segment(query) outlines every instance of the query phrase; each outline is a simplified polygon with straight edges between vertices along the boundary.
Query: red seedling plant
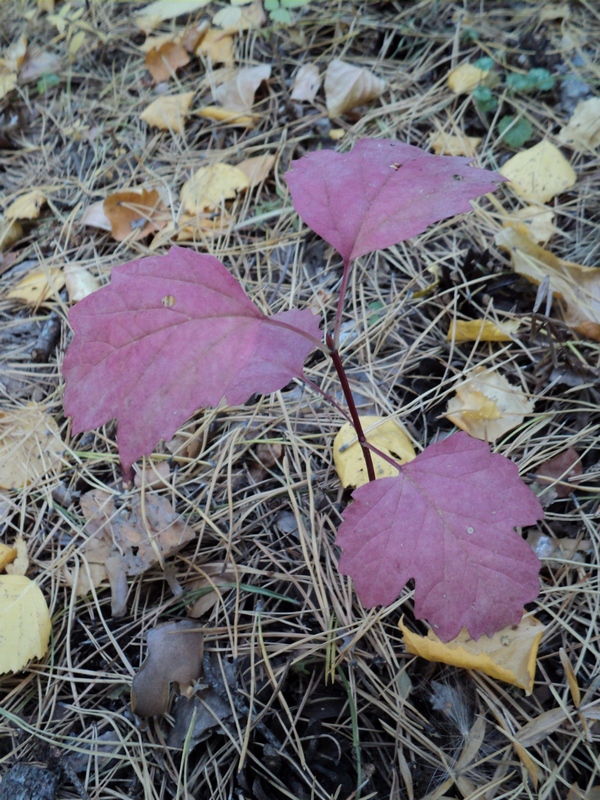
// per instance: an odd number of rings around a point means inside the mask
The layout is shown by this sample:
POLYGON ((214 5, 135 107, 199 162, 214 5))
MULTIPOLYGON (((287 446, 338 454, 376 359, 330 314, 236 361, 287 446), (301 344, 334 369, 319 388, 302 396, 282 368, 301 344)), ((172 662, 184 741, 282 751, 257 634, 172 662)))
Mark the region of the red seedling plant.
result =
POLYGON ((337 538, 343 550, 339 571, 352 577, 359 598, 366 608, 395 601, 408 580, 415 579, 415 616, 428 620, 441 640, 451 640, 465 626, 474 639, 520 621, 524 604, 537 597, 539 561, 514 527, 532 524, 543 516, 539 501, 520 479, 515 464, 462 432, 427 447, 415 460, 398 469, 398 477, 375 480, 371 451, 363 432, 338 348, 342 311, 354 259, 421 233, 429 224, 471 209, 468 201, 493 190, 502 178, 494 173, 470 167, 466 158, 435 156, 394 140, 362 139, 350 153, 314 152, 295 162, 286 176, 295 208, 305 223, 341 253, 344 267, 334 328, 322 338, 319 318, 309 310, 294 309, 267 317, 258 309, 222 263, 213 257, 175 246, 166 255, 146 258, 115 267, 110 284, 84 299, 69 312, 75 336, 64 359, 65 413, 72 417, 75 435, 117 418, 119 447, 124 477, 130 481, 133 462, 150 453, 160 439, 168 440, 199 407, 243 403, 254 393, 269 393, 282 388, 294 377, 302 379, 304 359, 318 347, 333 360, 365 458, 370 482, 354 491, 337 538))

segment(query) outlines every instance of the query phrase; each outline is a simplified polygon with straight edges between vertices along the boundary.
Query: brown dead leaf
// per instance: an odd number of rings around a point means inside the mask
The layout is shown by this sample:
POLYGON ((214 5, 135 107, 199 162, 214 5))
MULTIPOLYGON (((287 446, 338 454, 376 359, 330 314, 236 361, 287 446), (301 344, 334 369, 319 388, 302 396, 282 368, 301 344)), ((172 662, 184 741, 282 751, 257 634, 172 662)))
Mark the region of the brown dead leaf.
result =
POLYGON ((430 144, 437 155, 461 156, 474 157, 477 149, 482 140, 480 137, 471 137, 464 134, 450 134, 441 131, 430 134, 430 144))
POLYGON ((146 107, 140 115, 140 119, 146 122, 152 127, 156 127, 162 130, 170 130, 176 133, 182 133, 184 128, 185 120, 188 113, 195 92, 187 92, 176 95, 164 95, 159 97, 146 107))
POLYGON ((385 81, 379 78, 367 69, 355 66, 338 59, 333 59, 329 64, 326 71, 324 85, 327 109, 329 117, 337 117, 354 108, 365 104, 379 97, 385 89, 385 81))
POLYGON ((171 473, 170 464, 166 461, 153 462, 146 459, 145 464, 141 470, 137 465, 134 467, 135 471, 134 480, 134 486, 138 488, 142 487, 151 488, 165 486, 167 483, 171 473))
POLYGON ((103 203, 103 210, 111 226, 111 232, 114 239, 118 241, 130 240, 136 241, 161 228, 166 222, 165 214, 166 210, 161 201, 157 190, 133 189, 114 193, 108 196, 103 203))
POLYGON ((220 209, 226 200, 233 199, 237 193, 249 187, 249 180, 245 173, 236 167, 221 163, 217 163, 209 166, 201 167, 181 188, 180 199, 183 207, 190 215, 200 215, 206 212, 220 209))
POLYGON ((156 49, 151 49, 147 54, 145 60, 145 65, 156 83, 166 81, 175 75, 176 70, 188 64, 190 60, 189 56, 184 47, 180 44, 171 41, 166 42, 156 49))
POLYGON ((220 84, 214 91, 214 98, 222 107, 228 111, 247 113, 251 112, 257 90, 262 82, 269 79, 271 74, 271 66, 264 64, 260 66, 240 68, 234 77, 220 84))
POLYGON ((521 224, 511 224, 496 235, 496 243, 510 253, 514 269, 533 283, 538 284, 547 277, 553 295, 565 303, 564 320, 567 325, 586 337, 600 341, 600 268, 584 266, 561 259, 538 245, 529 237, 527 228, 521 224))
POLYGON ((268 154, 245 159, 237 165, 237 169, 241 171, 247 176, 249 183, 249 189, 263 182, 268 176, 272 170, 276 161, 276 156, 268 154))
POLYGON ((317 64, 313 63, 301 65, 296 76, 290 97, 292 101, 303 102, 313 102, 320 87, 322 81, 317 64))
POLYGON ((226 569, 226 562, 214 562, 216 563, 205 564, 198 568, 202 576, 196 579, 185 588, 189 593, 197 596, 188 610, 188 615, 193 618, 198 618, 212 609, 218 603, 221 592, 230 591, 230 587, 223 584, 237 584, 237 577, 235 571, 226 569))
POLYGON ((575 491, 577 478, 583 474, 583 467, 578 453, 572 446, 557 455, 543 462, 536 471, 535 480, 543 486, 551 485, 558 498, 566 498, 575 491))
POLYGON ((445 416, 457 426, 476 438, 493 443, 502 435, 521 424, 526 416, 533 411, 534 404, 521 390, 509 383, 507 379, 494 370, 477 367, 470 374, 468 378, 455 386, 456 395, 449 400, 445 416))
POLYGON ((20 196, 15 200, 5 209, 4 214, 5 218, 9 220, 32 220, 38 218, 42 207, 46 201, 45 195, 38 190, 32 190, 20 196))
POLYGON ((189 697, 192 693, 194 684, 201 675, 203 650, 203 630, 193 621, 184 619, 176 622, 167 622, 147 632, 148 655, 133 680, 131 690, 131 704, 133 712, 139 717, 149 717, 165 714, 168 708, 170 683, 177 683, 179 692, 189 697))
POLYGON ((58 476, 62 469, 62 457, 65 446, 59 435, 58 427, 53 417, 47 413, 40 404, 31 403, 21 408, 0 411, 0 487, 8 489, 20 489, 46 476, 58 476))
POLYGON ((567 125, 562 128, 558 134, 558 140, 563 144, 577 151, 592 151, 600 146, 600 98, 594 97, 578 103, 567 125))
POLYGON ((220 63, 231 66, 234 62, 234 41, 232 35, 218 28, 209 28, 202 36, 195 49, 196 56, 204 56, 210 60, 214 65, 220 63))

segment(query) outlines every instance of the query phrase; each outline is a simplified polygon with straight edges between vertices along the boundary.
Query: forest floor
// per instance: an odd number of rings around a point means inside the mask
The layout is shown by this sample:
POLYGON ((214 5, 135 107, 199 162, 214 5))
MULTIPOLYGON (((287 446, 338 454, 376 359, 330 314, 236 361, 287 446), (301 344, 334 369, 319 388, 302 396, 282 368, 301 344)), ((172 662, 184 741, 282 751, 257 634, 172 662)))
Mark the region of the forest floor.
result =
MULTIPOLYGON (((0 211, 0 454, 2 542, 11 546, 21 538, 20 570, 39 585, 52 613, 52 636, 46 655, 0 677, 0 797, 177 800, 520 798, 600 798, 600 656, 598 495, 600 490, 600 279, 597 274, 600 210, 598 135, 586 146, 561 134, 579 102, 600 94, 600 15, 595 2, 566 2, 306 2, 281 23, 260 14, 216 50, 200 46, 217 11, 239 18, 241 8, 215 1, 143 31, 137 13, 143 4, 110 0, 9 0, 0 4, 0 211), (413 657, 404 646, 399 620, 424 636, 428 626, 414 619, 412 583, 392 605, 366 611, 337 567, 336 530, 351 494, 340 485, 331 453, 343 417, 300 381, 241 406, 199 411, 169 443, 160 443, 132 487, 122 484, 114 423, 74 437, 63 410, 61 365, 71 336, 67 313, 80 292, 108 283, 113 265, 164 252, 174 243, 219 257, 263 311, 314 306, 331 322, 341 270, 339 255, 299 222, 283 176, 293 158, 323 147, 348 151, 360 137, 390 137, 431 150, 431 139, 439 133, 475 137, 475 165, 498 170, 516 153, 546 140, 559 148, 577 179, 550 200, 526 201, 507 184, 473 204, 473 212, 429 227, 424 235, 357 260, 343 324, 343 354, 361 413, 394 416, 406 429, 417 451, 455 429, 444 413, 457 384, 478 367, 495 370, 526 395, 530 411, 492 446, 513 461, 545 505, 545 520, 524 533, 542 559, 541 595, 528 609, 544 625, 532 693, 487 675, 413 657), (130 709, 131 683, 147 654, 147 633, 162 623, 191 619, 204 638, 203 672, 184 697, 172 686, 167 713, 142 719, 130 709), (558 293, 551 277, 537 286, 516 272, 510 254, 495 241, 510 215, 531 204, 544 214, 543 248, 585 268, 586 290, 558 293), (322 75, 335 58, 362 68, 386 83, 372 100, 330 118, 322 86, 312 101, 291 98, 299 68, 314 63, 322 75), (181 186, 202 166, 266 155, 270 169, 246 191, 221 200, 209 219, 181 209, 181 186), (151 527, 185 538, 185 545, 163 561, 132 545, 138 566, 111 592, 106 565, 86 544, 101 520, 126 539, 151 527), (252 115, 244 124, 200 115, 234 70, 263 65, 271 69, 250 100, 252 115), (162 35, 195 51, 156 81, 145 66, 147 38, 162 35), (505 342, 459 341, 448 334, 452 322, 476 319, 520 324, 505 342), (491 67, 488 93, 454 93, 447 84, 450 70, 474 61, 491 67), (151 101, 184 94, 183 104, 160 128, 140 117, 151 101), (567 451, 574 455, 552 483, 535 480, 546 461, 567 451), (501 118, 515 116, 524 142, 501 135, 501 118), (151 194, 113 199, 112 216, 106 198, 134 188, 151 194), (533 69, 541 84, 517 88, 533 69)), ((306 364, 307 377, 341 399, 334 372, 320 354, 306 364)), ((168 644, 156 652, 167 672, 173 657, 168 644)))

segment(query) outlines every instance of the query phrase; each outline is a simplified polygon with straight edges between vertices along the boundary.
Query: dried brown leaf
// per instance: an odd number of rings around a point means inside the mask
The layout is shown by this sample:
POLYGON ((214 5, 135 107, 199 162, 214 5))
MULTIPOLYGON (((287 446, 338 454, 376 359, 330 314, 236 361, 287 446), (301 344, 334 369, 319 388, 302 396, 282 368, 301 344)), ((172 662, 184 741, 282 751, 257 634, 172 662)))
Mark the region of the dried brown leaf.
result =
POLYGON ((325 75, 325 92, 327 109, 329 117, 337 117, 354 108, 365 104, 379 97, 385 88, 385 81, 379 78, 367 69, 355 66, 338 59, 334 59, 329 63, 325 75))
POLYGON ((172 42, 166 42, 156 49, 151 49, 147 54, 145 60, 145 65, 156 83, 166 81, 174 75, 178 69, 188 64, 190 60, 189 56, 184 47, 180 44, 172 42))
POLYGON ((159 229, 166 223, 165 208, 161 201, 157 190, 136 189, 138 190, 127 190, 113 193, 104 200, 103 206, 104 212, 111 225, 111 232, 114 239, 118 241, 130 240, 136 241, 159 229))

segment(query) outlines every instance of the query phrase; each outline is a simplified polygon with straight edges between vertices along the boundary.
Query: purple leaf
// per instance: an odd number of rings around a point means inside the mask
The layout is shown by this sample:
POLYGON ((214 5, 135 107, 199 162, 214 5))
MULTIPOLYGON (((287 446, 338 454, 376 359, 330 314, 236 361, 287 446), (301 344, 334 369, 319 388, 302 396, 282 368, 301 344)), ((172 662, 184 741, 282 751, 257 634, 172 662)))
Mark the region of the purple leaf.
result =
POLYGON ((254 392, 267 393, 280 389, 295 376, 301 376, 304 360, 317 344, 320 320, 308 310, 289 310, 266 318, 250 300, 236 280, 216 258, 173 246, 168 254, 129 262, 113 269, 111 284, 86 297, 69 312, 75 337, 65 356, 63 369, 66 385, 64 399, 65 413, 73 417, 73 433, 92 429, 116 417, 118 421, 118 443, 124 471, 128 477, 132 463, 143 455, 150 454, 159 439, 168 440, 200 406, 217 406, 224 397, 229 405, 243 404, 254 392))
POLYGON ((423 232, 431 223, 471 210, 469 200, 496 189, 504 177, 492 172, 467 166, 469 158, 431 155, 416 147, 395 140, 377 139, 361 139, 350 152, 342 154, 329 150, 311 152, 293 163, 286 175, 294 207, 304 222, 337 250, 347 265, 353 259, 378 249, 383 249, 423 232))
POLYGON ((415 580, 415 616, 429 621, 438 637, 444 641, 452 640, 465 626, 474 639, 520 621, 524 604, 535 599, 539 591, 539 562, 531 548, 513 528, 533 524, 544 515, 539 501, 519 477, 516 465, 499 454, 490 453, 488 445, 461 432, 427 448, 415 459, 402 467, 398 477, 379 479, 353 491, 354 501, 345 510, 337 541, 343 549, 339 567, 341 573, 352 577, 358 595, 365 608, 390 604, 398 597, 408 580, 415 580))

